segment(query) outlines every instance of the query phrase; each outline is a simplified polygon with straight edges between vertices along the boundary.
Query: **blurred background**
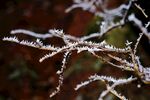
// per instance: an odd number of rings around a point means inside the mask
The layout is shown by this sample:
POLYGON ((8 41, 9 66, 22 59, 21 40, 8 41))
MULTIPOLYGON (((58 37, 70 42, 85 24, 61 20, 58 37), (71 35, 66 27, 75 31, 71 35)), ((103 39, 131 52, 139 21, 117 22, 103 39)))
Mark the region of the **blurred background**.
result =
MULTIPOLYGON (((0 100, 96 100, 101 92, 105 89, 105 85, 100 82, 95 82, 77 91, 74 90, 77 84, 82 81, 87 80, 89 76, 96 73, 99 75, 110 75, 118 78, 122 77, 123 78, 129 77, 132 73, 125 72, 104 63, 93 57, 88 53, 77 54, 74 52, 68 62, 67 67, 65 74, 64 84, 59 94, 54 97, 50 99, 49 94, 54 90, 58 83, 58 77, 55 72, 60 68, 63 55, 58 53, 58 55, 44 61, 40 64, 39 59, 48 52, 29 47, 19 45, 14 43, 8 42, 3 42, 2 39, 5 36, 12 36, 9 34, 12 29, 16 29, 21 28, 26 29, 43 34, 48 32, 48 29, 54 28, 59 29, 63 29, 66 34, 68 34, 80 37, 81 36, 89 34, 93 32, 97 32, 99 27, 97 26, 96 21, 100 19, 96 18, 91 13, 84 11, 80 9, 76 9, 68 13, 65 13, 65 9, 72 5, 72 0, 0 0, 0 100)), ((104 37, 108 43, 112 44, 118 47, 123 47, 127 39, 131 41, 136 41, 136 40, 140 31, 130 23, 121 29, 116 29, 111 32, 106 36, 104 37)), ((119 91, 131 100, 149 100, 150 96, 150 85, 141 84, 142 86, 141 88, 137 88, 138 82, 135 83, 116 88, 119 91)), ((145 37, 143 37, 139 47, 138 54, 141 58, 142 62, 145 66, 150 66, 150 47, 148 39, 145 37)), ((42 40, 46 45, 50 43, 59 46, 63 45, 62 41, 57 38, 42 40)), ((146 0, 141 0, 139 3, 145 10, 148 15, 150 15, 150 1, 146 0)), ((127 0, 110 0, 110 7, 117 7, 127 0)), ((144 23, 149 20, 144 17, 139 10, 135 10, 136 14, 144 23)), ((21 34, 17 36, 21 39, 26 39, 32 41, 37 39, 21 34)), ((113 95, 109 94, 105 100, 118 100, 113 95)), ((93 40, 96 41, 102 41, 100 40, 93 40)))

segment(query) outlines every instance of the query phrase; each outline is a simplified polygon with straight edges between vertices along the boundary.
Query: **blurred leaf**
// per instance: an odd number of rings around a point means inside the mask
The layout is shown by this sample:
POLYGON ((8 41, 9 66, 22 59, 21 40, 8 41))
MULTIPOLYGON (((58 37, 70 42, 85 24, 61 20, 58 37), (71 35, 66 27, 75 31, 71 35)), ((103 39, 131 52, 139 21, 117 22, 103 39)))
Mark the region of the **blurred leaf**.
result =
POLYGON ((99 25, 98 21, 99 23, 102 19, 100 17, 96 16, 95 15, 92 21, 91 19, 91 21, 87 27, 86 34, 87 35, 98 32, 99 30, 99 25))
POLYGON ((28 70, 28 72, 31 77, 31 78, 35 79, 39 78, 38 77, 37 73, 33 70, 28 70))
POLYGON ((21 75, 21 72, 18 70, 16 70, 10 74, 9 77, 10 80, 18 79, 21 75))
POLYGON ((6 100, 4 96, 0 95, 0 100, 6 100))
POLYGON ((10 66, 12 67, 10 68, 13 68, 11 71, 10 75, 7 77, 11 80, 22 80, 22 77, 27 76, 28 76, 33 79, 37 79, 38 76, 34 70, 29 68, 28 66, 29 66, 26 62, 22 60, 17 60, 17 59, 13 62, 12 62, 10 66))
POLYGON ((126 25, 126 26, 120 28, 116 28, 112 30, 112 31, 107 33, 106 40, 108 43, 114 45, 114 46, 122 48, 125 47, 126 40, 127 40, 131 41, 133 38, 133 34, 134 34, 130 27, 128 26, 130 25, 126 25))
POLYGON ((103 64, 103 62, 98 59, 97 59, 93 65, 93 67, 95 71, 99 71, 101 68, 103 64))

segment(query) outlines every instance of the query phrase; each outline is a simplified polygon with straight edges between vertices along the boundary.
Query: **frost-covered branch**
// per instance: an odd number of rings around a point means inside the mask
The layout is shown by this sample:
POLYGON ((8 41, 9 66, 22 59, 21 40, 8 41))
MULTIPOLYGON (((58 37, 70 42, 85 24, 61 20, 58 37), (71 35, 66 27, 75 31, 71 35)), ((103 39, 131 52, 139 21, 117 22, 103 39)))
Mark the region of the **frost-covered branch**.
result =
MULTIPOLYGON (((62 37, 64 33, 63 30, 53 29, 49 29, 49 32, 44 34, 39 33, 35 33, 35 32, 23 29, 17 29, 13 30, 9 33, 14 34, 23 34, 31 36, 36 38, 47 39, 45 38, 59 37, 61 38, 62 37)), ((78 41, 78 38, 70 35, 64 35, 65 38, 68 39, 76 41, 78 41)))
POLYGON ((127 84, 132 82, 133 81, 137 80, 137 78, 133 78, 131 77, 127 79, 116 79, 111 77, 103 76, 95 75, 91 75, 93 76, 90 76, 88 81, 82 82, 76 86, 75 90, 77 90, 84 86, 88 85, 89 84, 94 81, 101 81, 105 83, 107 88, 106 89, 106 90, 101 93, 99 99, 97 100, 103 100, 103 99, 109 92, 115 95, 121 99, 124 100, 125 100, 127 99, 123 96, 122 96, 115 91, 114 88, 117 86, 127 84), (110 87, 110 82, 112 84, 110 87))
POLYGON ((150 34, 147 29, 150 23, 149 21, 145 26, 143 26, 141 21, 137 18, 136 17, 134 14, 131 14, 128 18, 129 21, 134 22, 134 23, 141 31, 146 37, 147 35, 147 37, 150 41, 150 34))
POLYGON ((25 34, 33 37, 45 39, 47 38, 51 38, 52 36, 52 35, 48 33, 44 34, 36 33, 28 30, 22 29, 15 29, 17 30, 13 30, 9 33, 14 34, 21 34, 19 33, 24 34, 25 34))
POLYGON ((38 39, 35 39, 37 40, 31 42, 27 40, 19 40, 16 36, 12 37, 5 37, 4 36, 3 41, 7 41, 12 42, 31 47, 49 51, 49 53, 44 55, 44 56, 39 59, 39 63, 60 53, 64 55, 63 57, 61 69, 56 72, 56 74, 59 75, 59 81, 55 91, 49 96, 52 97, 61 91, 60 90, 60 89, 63 84, 64 76, 64 70, 66 69, 66 65, 68 57, 69 57, 74 50, 78 53, 76 54, 81 53, 85 51, 90 53, 93 56, 101 60, 114 67, 121 69, 123 69, 119 71, 131 71, 132 75, 134 75, 134 78, 131 77, 126 79, 116 79, 110 76, 104 76, 94 75, 89 77, 88 81, 82 82, 83 83, 77 85, 75 89, 76 90, 77 90, 82 87, 85 86, 94 81, 100 81, 104 82, 106 86, 106 90, 101 93, 99 97, 99 100, 103 99, 108 93, 111 93, 123 100, 126 100, 126 98, 118 93, 115 89, 116 86, 127 84, 131 83, 132 81, 141 80, 141 82, 145 83, 146 84, 150 84, 150 68, 148 67, 144 67, 140 61, 140 57, 137 56, 137 49, 141 39, 143 35, 147 36, 150 41, 150 34, 147 29, 150 24, 150 22, 149 22, 144 26, 141 21, 141 20, 136 17, 134 13, 129 14, 128 16, 129 11, 133 5, 133 4, 140 10, 141 10, 145 17, 146 15, 140 6, 134 3, 134 0, 129 0, 128 4, 123 4, 116 8, 112 9, 107 9, 107 4, 105 1, 101 0, 74 0, 74 4, 69 8, 66 11, 68 12, 76 8, 81 8, 84 10, 91 12, 95 15, 101 17, 103 20, 100 22, 99 31, 86 36, 78 37, 67 34, 64 33, 63 30, 55 29, 49 29, 48 33, 44 34, 36 33, 28 30, 20 29, 16 29, 11 31, 11 34, 23 34, 31 36, 38 39), (100 42, 96 43, 97 42, 92 41, 92 38, 101 38, 106 34, 116 28, 126 25, 127 22, 133 22, 141 31, 136 43, 134 43, 134 48, 131 47, 132 42, 127 42, 125 47, 123 48, 118 48, 114 46, 109 44, 104 40, 100 42), (53 38, 53 37, 60 38, 61 38, 64 43, 64 45, 60 46, 50 45, 52 44, 46 45, 44 45, 40 39, 53 38), (119 16, 119 21, 115 22, 116 17, 118 18, 119 16), (123 55, 123 54, 127 56, 126 57, 122 57, 119 55, 123 55), (117 62, 115 62, 111 60, 115 60, 117 62))
POLYGON ((109 27, 108 25, 107 27, 107 23, 103 22, 102 23, 100 27, 100 31, 96 33, 93 33, 87 36, 84 36, 80 39, 83 40, 87 40, 93 38, 99 37, 100 39, 102 37, 107 33, 116 28, 120 26, 123 26, 125 24, 123 23, 125 22, 121 21, 117 23, 110 23, 109 27))
POLYGON ((59 48, 57 47, 55 47, 51 45, 43 45, 42 40, 41 42, 38 38, 35 42, 31 41, 33 42, 29 42, 28 40, 19 40, 16 36, 14 37, 5 37, 4 36, 3 41, 8 41, 16 43, 27 46, 40 49, 45 50, 51 51, 55 51, 59 48))
POLYGON ((148 17, 148 15, 146 14, 144 9, 140 7, 141 6, 135 3, 134 4, 143 14, 147 19, 148 17))
POLYGON ((66 69, 66 66, 67 60, 69 56, 70 52, 66 52, 64 55, 62 62, 62 64, 61 69, 56 72, 59 76, 59 83, 57 87, 56 86, 56 90, 51 93, 50 96, 51 97, 55 96, 56 94, 60 92, 60 89, 63 84, 64 77, 63 73, 64 75, 64 69, 66 69))
POLYGON ((133 81, 137 80, 137 78, 133 78, 131 77, 127 79, 122 79, 113 83, 113 85, 109 86, 109 83, 107 84, 106 85, 107 90, 103 91, 100 95, 99 99, 97 100, 103 100, 104 97, 110 92, 122 100, 127 100, 125 97, 117 93, 117 92, 114 88, 117 86, 131 83, 133 81))
POLYGON ((105 2, 102 0, 74 0, 74 4, 65 11, 68 12, 76 8, 82 8, 82 9, 90 12, 96 15, 96 16, 100 16, 100 17, 104 18, 105 21, 111 21, 117 16, 123 16, 123 10, 128 10, 130 7, 133 1, 134 0, 130 0, 128 4, 127 5, 123 4, 116 8, 112 9, 107 9, 107 2, 105 2), (99 10, 100 9, 102 10, 99 10))

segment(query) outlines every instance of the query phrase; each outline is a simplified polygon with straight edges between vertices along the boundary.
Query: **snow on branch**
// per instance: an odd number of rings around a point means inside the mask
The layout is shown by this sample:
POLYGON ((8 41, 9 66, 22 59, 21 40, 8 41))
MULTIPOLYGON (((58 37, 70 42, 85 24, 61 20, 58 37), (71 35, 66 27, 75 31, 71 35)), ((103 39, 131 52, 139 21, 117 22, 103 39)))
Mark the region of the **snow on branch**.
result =
POLYGON ((149 21, 144 28, 144 26, 143 26, 141 21, 137 18, 136 17, 134 14, 131 14, 128 18, 128 20, 134 22, 134 23, 142 32, 146 37, 147 35, 147 37, 150 41, 150 34, 147 29, 150 23, 149 21))
POLYGON ((134 4, 143 14, 147 19, 148 17, 148 15, 146 14, 144 9, 140 7, 141 6, 135 3, 134 4))
POLYGON ((107 2, 105 2, 102 0, 74 0, 74 4, 65 11, 68 12, 76 8, 82 8, 82 9, 90 12, 95 14, 96 15, 101 17, 105 19, 112 19, 116 16, 123 16, 123 14, 122 14, 124 9, 127 10, 129 9, 133 1, 134 0, 130 0, 130 3, 129 1, 128 5, 123 4, 118 7, 119 8, 111 9, 107 9, 106 4, 107 6, 107 2), (100 11, 99 12, 98 7, 100 7, 102 11, 100 11))
MULTIPOLYGON (((77 51, 77 53, 80 53, 84 51, 90 52, 92 55, 99 59, 104 61, 109 64, 115 67, 123 69, 127 71, 138 72, 138 75, 141 80, 145 83, 150 83, 150 69, 148 68, 144 68, 141 64, 139 60, 137 59, 136 52, 134 53, 131 52, 133 51, 128 43, 127 47, 123 48, 117 48, 112 45, 107 44, 106 40, 99 43, 97 43, 90 41, 68 41, 67 42, 64 46, 60 47, 50 46, 52 45, 47 46, 43 45, 42 40, 41 42, 38 38, 35 42, 30 42, 26 40, 21 40, 21 41, 16 37, 4 37, 3 40, 5 41, 9 41, 14 42, 19 44, 28 46, 44 50, 48 50, 52 52, 48 54, 47 54, 40 59, 39 61, 41 62, 48 58, 50 58, 54 56, 59 53, 64 53, 64 57, 63 57, 61 70, 58 70, 57 73, 59 76, 59 84, 56 88, 56 90, 49 96, 52 97, 58 93, 59 93, 60 89, 61 85, 62 87, 64 77, 63 76, 64 70, 66 67, 66 59, 69 54, 73 51, 77 51), (131 61, 123 60, 123 59, 116 56, 111 55, 112 52, 117 53, 122 53, 131 56, 133 59, 131 61), (121 65, 118 65, 106 59, 105 60, 105 56, 112 58, 113 59, 120 62, 121 65), (107 55, 104 56, 102 55, 98 55, 100 52, 107 55)), ((80 88, 84 85, 86 85, 90 83, 91 82, 98 80, 110 82, 112 82, 118 85, 114 85, 116 86, 127 82, 128 84, 128 80, 131 79, 135 80, 134 78, 124 79, 117 79, 110 77, 103 76, 99 76, 95 75, 96 76, 92 76, 88 79, 91 81, 87 81, 83 83, 81 84, 83 85, 79 85, 75 88, 76 90, 80 88)), ((55 36, 59 38, 62 38, 63 41, 67 39, 67 40, 69 39, 64 36, 60 37, 58 36, 62 35, 63 32, 58 30, 59 31, 54 30, 54 31, 51 30, 51 32, 61 32, 54 35, 55 36)), ((107 91, 108 94, 110 92, 117 96, 122 97, 124 96, 120 96, 115 90, 109 88, 107 91)), ((136 48, 134 48, 136 51, 137 46, 140 41, 142 35, 139 35, 141 36, 137 39, 137 43, 135 45, 136 48)), ((106 94, 106 92, 102 93, 104 94, 100 96, 100 98, 105 96, 104 93, 106 94)), ((55 33, 51 33, 53 34, 55 33)))
POLYGON ((25 34, 33 37, 40 38, 44 39, 52 37, 52 35, 48 33, 44 34, 36 33, 28 30, 22 29, 16 29, 14 30, 13 30, 9 33, 14 34, 25 34))
POLYGON ((62 64, 61 69, 57 71, 57 73, 59 76, 59 82, 58 86, 57 86, 55 91, 54 91, 50 94, 50 98, 54 96, 61 91, 60 90, 60 89, 63 84, 64 76, 63 78, 64 70, 66 67, 67 59, 69 56, 70 52, 66 52, 64 55, 64 57, 62 61, 62 64))
POLYGON ((27 46, 40 49, 45 50, 51 51, 55 51, 59 48, 57 47, 55 47, 51 45, 43 45, 42 41, 39 40, 41 39, 37 39, 34 43, 33 41, 31 42, 27 41, 29 40, 19 40, 16 36, 14 37, 5 37, 4 36, 3 41, 8 41, 16 43, 27 46))
POLYGON ((112 9, 107 9, 107 2, 106 2, 102 0, 74 0, 74 4, 65 11, 68 12, 76 8, 83 8, 81 9, 86 10, 92 13, 96 16, 98 16, 102 18, 103 20, 104 21, 100 22, 97 23, 101 23, 99 27, 100 27, 99 32, 97 32, 87 36, 83 36, 85 37, 81 38, 81 40, 86 40, 92 38, 98 37, 102 37, 102 36, 110 31, 115 28, 120 27, 118 26, 123 26, 125 23, 126 18, 128 11, 131 7, 131 4, 132 6, 134 0, 129 0, 129 3, 127 4, 123 4, 116 8, 112 9), (114 19, 117 17, 121 17, 121 18, 118 22, 114 22, 114 19), (101 10, 99 12, 99 6, 101 10))
POLYGON ((109 92, 115 95, 119 98, 123 100, 128 100, 123 96, 122 96, 115 91, 117 90, 114 90, 115 87, 121 85, 127 84, 132 82, 133 81, 137 80, 137 78, 133 78, 131 77, 127 79, 114 79, 116 78, 105 76, 93 75, 88 78, 90 79, 84 82, 82 82, 76 86, 75 90, 81 89, 80 88, 85 86, 89 84, 94 81, 101 81, 105 83, 107 88, 107 90, 103 91, 100 95, 99 99, 97 100, 103 100, 103 99, 109 92), (111 87, 109 83, 113 84, 111 85, 111 87))

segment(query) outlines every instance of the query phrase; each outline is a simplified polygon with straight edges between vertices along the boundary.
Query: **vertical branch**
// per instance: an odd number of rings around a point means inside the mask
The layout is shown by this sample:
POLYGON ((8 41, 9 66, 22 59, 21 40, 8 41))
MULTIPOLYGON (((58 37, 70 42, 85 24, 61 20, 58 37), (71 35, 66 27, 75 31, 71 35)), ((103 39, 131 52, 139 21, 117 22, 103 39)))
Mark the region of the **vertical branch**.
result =
POLYGON ((62 61, 62 65, 60 70, 57 71, 57 73, 59 76, 59 81, 58 86, 57 86, 55 91, 54 91, 50 94, 50 98, 54 96, 61 91, 60 90, 60 89, 63 84, 64 76, 64 70, 66 67, 67 60, 70 53, 71 52, 66 52, 64 55, 64 57, 62 61))
POLYGON ((146 14, 144 9, 140 7, 141 6, 135 3, 134 4, 142 13, 147 19, 148 17, 148 15, 146 14))

